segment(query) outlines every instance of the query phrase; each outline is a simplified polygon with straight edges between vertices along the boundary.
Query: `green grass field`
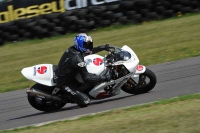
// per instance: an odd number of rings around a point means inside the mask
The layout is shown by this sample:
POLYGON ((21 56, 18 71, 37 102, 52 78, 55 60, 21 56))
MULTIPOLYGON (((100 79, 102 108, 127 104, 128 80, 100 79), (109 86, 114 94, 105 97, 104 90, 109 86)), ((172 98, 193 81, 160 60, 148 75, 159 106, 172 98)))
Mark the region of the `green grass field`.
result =
MULTIPOLYGON (((140 63, 144 65, 149 65, 171 61, 186 58, 192 57, 200 55, 200 34, 199 30, 200 24, 200 15, 196 14, 183 17, 170 19, 162 21, 158 21, 147 23, 140 25, 114 26, 108 28, 100 29, 93 31, 89 33, 93 38, 95 46, 104 44, 109 43, 109 44, 121 47, 121 46, 126 45, 130 46, 136 53, 140 59, 140 63)), ((73 44, 73 39, 76 34, 71 34, 63 36, 51 38, 40 40, 31 40, 22 42, 6 44, 6 45, 0 48, 0 63, 1 61, 0 70, 0 93, 19 89, 23 89, 31 86, 35 83, 27 80, 21 73, 22 68, 30 66, 37 64, 48 63, 53 64, 57 64, 61 56, 67 47, 73 44)))
POLYGON ((171 99, 156 102, 137 106, 128 108, 114 110, 90 116, 85 116, 75 120, 67 120, 59 122, 56 122, 38 127, 28 127, 21 129, 15 129, 11 131, 0 131, 0 133, 152 133, 199 133, 200 131, 200 94, 195 94, 193 95, 183 96, 171 99))

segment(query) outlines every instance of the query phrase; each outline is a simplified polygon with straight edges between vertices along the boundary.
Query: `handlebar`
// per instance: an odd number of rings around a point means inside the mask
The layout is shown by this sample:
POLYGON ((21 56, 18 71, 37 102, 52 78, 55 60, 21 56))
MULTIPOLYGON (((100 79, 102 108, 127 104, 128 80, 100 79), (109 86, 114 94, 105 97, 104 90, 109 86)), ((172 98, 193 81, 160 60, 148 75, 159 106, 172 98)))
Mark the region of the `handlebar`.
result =
POLYGON ((109 46, 109 47, 108 51, 107 49, 108 53, 105 57, 105 59, 106 63, 110 64, 114 63, 115 59, 115 55, 114 54, 116 50, 116 47, 114 46, 109 46))

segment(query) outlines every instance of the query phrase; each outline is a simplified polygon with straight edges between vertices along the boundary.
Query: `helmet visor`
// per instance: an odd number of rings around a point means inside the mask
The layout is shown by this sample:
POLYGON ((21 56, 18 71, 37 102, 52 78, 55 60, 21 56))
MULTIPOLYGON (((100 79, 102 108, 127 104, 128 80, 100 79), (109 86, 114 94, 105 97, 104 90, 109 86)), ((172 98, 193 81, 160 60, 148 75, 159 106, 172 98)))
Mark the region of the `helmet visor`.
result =
POLYGON ((90 42, 85 42, 83 43, 84 47, 84 48, 89 49, 91 49, 89 50, 93 49, 93 42, 88 41, 90 42))

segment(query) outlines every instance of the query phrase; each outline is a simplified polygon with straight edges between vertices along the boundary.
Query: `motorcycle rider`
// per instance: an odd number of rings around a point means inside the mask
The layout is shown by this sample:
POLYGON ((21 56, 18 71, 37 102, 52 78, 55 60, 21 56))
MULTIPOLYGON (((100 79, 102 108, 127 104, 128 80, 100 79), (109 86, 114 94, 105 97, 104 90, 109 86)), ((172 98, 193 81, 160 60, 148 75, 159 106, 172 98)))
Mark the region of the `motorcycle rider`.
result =
POLYGON ((90 100, 90 98, 85 94, 78 90, 77 83, 78 82, 75 78, 75 77, 79 72, 85 84, 86 83, 92 83, 110 81, 111 79, 110 75, 97 75, 88 73, 87 69, 86 68, 86 64, 84 61, 84 55, 87 54, 93 54, 99 52, 103 50, 108 50, 109 48, 109 44, 104 45, 93 48, 93 43, 92 38, 88 35, 84 33, 79 33, 74 39, 74 45, 70 47, 65 51, 60 60, 57 68, 55 72, 56 76, 55 80, 57 84, 56 88, 60 88, 62 92, 68 96, 69 96, 67 100, 71 98, 71 102, 75 102, 76 103, 81 107, 85 107, 89 104, 90 100))

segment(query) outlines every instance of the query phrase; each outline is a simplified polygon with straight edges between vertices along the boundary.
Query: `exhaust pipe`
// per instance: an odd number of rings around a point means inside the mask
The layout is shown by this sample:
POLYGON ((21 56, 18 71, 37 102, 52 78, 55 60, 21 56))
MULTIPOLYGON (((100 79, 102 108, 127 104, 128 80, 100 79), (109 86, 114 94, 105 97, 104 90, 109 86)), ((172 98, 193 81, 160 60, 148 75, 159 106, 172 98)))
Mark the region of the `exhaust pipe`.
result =
POLYGON ((56 96, 53 96, 39 90, 33 89, 29 90, 27 90, 26 93, 34 96, 40 98, 52 101, 59 102, 63 102, 63 101, 60 97, 56 96))

